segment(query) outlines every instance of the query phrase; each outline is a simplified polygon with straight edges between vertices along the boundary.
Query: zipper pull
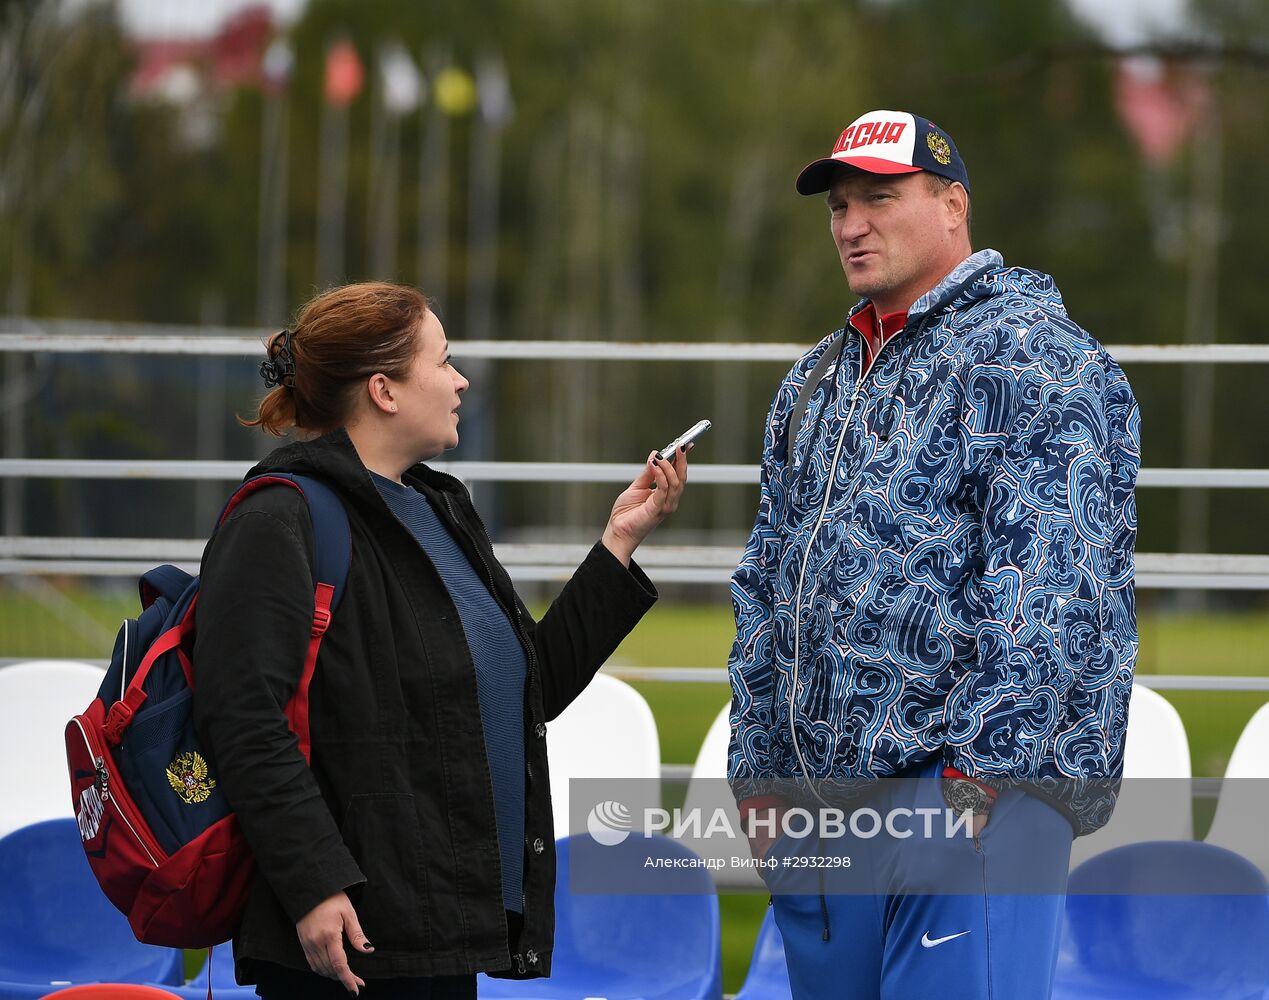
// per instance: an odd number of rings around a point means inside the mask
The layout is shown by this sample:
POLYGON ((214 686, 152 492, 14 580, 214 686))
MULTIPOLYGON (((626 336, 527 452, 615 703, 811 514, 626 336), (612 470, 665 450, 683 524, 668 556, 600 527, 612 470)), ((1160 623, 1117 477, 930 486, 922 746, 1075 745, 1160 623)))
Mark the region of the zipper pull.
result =
POLYGON ((109 799, 108 782, 109 775, 104 762, 104 757, 99 756, 94 759, 95 773, 95 779, 94 783, 100 793, 103 800, 109 799))

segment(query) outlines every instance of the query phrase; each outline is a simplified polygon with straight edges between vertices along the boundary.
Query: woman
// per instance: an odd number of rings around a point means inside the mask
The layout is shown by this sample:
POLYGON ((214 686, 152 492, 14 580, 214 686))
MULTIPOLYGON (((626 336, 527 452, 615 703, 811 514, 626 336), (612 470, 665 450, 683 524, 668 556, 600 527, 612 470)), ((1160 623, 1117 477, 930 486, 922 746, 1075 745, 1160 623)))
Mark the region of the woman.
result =
POLYGON ((419 463, 455 446, 465 378, 451 366, 444 331, 424 296, 410 288, 374 282, 331 290, 304 306, 293 329, 273 336, 262 372, 272 389, 249 424, 279 435, 294 426, 303 440, 281 447, 252 470, 316 476, 337 490, 349 517, 353 554, 344 597, 326 633, 310 693, 311 763, 306 764, 282 713, 298 682, 313 614, 312 523, 303 496, 284 486, 263 488, 236 507, 209 544, 203 563, 194 662, 196 723, 255 856, 259 871, 235 945, 238 977, 265 998, 343 996, 448 998, 475 997, 475 972, 529 979, 550 973, 555 863, 544 726, 568 705, 655 600, 656 590, 630 558, 637 545, 677 506, 687 475, 686 454, 650 463, 616 502, 602 536, 539 623, 534 622, 516 595, 461 482, 419 463))

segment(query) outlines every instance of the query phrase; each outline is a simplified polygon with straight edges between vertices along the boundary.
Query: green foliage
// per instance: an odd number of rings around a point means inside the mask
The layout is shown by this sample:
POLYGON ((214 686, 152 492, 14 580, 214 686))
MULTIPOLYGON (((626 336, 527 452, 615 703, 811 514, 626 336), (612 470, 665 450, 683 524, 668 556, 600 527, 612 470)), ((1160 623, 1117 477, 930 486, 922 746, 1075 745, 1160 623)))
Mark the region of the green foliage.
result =
MULTIPOLYGON (((371 274, 367 227, 376 51, 398 40, 422 63, 439 52, 468 70, 485 54, 496 53, 506 65, 516 113, 501 131, 494 325, 500 338, 815 341, 837 325, 851 304, 818 200, 797 197, 791 179, 863 109, 907 107, 934 118, 956 138, 972 178, 976 245, 1000 248, 1008 261, 1054 273, 1073 317, 1107 344, 1180 342, 1186 323, 1189 206, 1195 195, 1190 154, 1148 171, 1114 110, 1116 63, 1057 0, 907 0, 846 4, 824 0, 495 0, 491 1, 312 0, 288 34, 296 64, 288 98, 287 299, 293 308, 314 293, 325 48, 346 35, 367 66, 367 86, 350 107, 345 277, 421 280, 455 339, 466 335, 474 115, 449 121, 446 279, 421 275, 416 245, 423 113, 402 121, 397 266, 393 275, 371 274)), ((51 18, 52 2, 0 7, 21 70, 0 83, 0 202, 0 282, 11 301, 38 315, 253 324, 259 308, 257 252, 265 98, 252 86, 210 92, 189 108, 135 99, 128 90, 133 54, 103 4, 76 5, 51 18), (190 143, 187 133, 198 115, 211 116, 211 144, 190 143), (23 97, 47 95, 33 119, 23 97)), ((659 439, 706 413, 718 418, 698 460, 756 461, 762 420, 784 366, 530 364, 477 366, 467 426, 483 408, 493 422, 479 458, 635 460, 659 439)), ((1222 220, 1217 317, 1221 340, 1263 342, 1259 265, 1269 252, 1263 143, 1269 108, 1264 5, 1243 0, 1201 0, 1195 7, 1207 36, 1231 47, 1229 57, 1202 62, 1223 122, 1222 220)), ((1142 405, 1145 465, 1179 466, 1185 409, 1175 367, 1128 365, 1142 405)), ((1263 466, 1256 428, 1269 421, 1269 396, 1246 391, 1247 371, 1219 369, 1215 466, 1263 466)), ((607 490, 499 487, 496 531, 542 524, 544 502, 574 530, 604 515, 607 490)), ((1228 491, 1213 497, 1211 551, 1269 551, 1259 491, 1228 491)), ((753 501, 719 503, 703 490, 685 504, 674 526, 742 535, 753 501)), ((1144 490, 1139 497, 1141 551, 1176 548, 1176 491, 1144 490)), ((250 407, 250 365, 234 362, 230 404, 240 412, 250 407)), ((245 456, 258 450, 258 437, 238 432, 227 451, 245 456)), ((100 408, 121 406, 102 389, 100 408)))
POLYGON ((94 220, 119 198, 119 180, 110 158, 111 127, 129 67, 128 51, 106 8, 85 4, 76 17, 64 16, 55 3, 9 3, 0 9, 0 174, 0 291, 9 310, 47 312, 68 278, 101 250, 92 238, 94 220))

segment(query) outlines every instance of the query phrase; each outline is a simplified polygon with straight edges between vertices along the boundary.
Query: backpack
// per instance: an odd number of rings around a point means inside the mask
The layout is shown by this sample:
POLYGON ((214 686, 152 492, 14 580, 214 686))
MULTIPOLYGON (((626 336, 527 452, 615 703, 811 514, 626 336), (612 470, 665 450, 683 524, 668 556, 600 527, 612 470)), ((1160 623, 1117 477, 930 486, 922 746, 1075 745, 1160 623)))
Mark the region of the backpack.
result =
MULTIPOLYGON (((250 889, 255 867, 247 842, 218 784, 214 759, 200 744, 192 721, 192 660, 199 579, 169 564, 148 571, 140 579, 141 614, 120 627, 109 667, 96 699, 66 726, 66 741, 72 804, 90 867, 109 900, 126 915, 138 941, 167 947, 204 948, 226 941, 236 932, 250 889)), ((243 499, 265 486, 281 484, 298 490, 308 503, 314 531, 315 608, 310 641, 299 685, 284 711, 306 761, 309 757, 308 695, 322 639, 341 598, 351 559, 350 530, 342 502, 328 486, 303 476, 267 474, 245 481, 231 496, 217 522, 217 528, 243 499)))

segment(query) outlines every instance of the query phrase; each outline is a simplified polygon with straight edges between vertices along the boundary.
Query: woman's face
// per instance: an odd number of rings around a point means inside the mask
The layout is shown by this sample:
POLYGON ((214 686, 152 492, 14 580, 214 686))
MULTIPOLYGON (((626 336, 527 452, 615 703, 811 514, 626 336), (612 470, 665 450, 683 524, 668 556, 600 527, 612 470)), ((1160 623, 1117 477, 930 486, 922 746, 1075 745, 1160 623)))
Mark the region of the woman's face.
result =
POLYGON ((420 460, 431 459, 458 444, 458 412, 461 394, 467 389, 469 383, 449 362, 449 348, 443 327, 433 312, 428 311, 422 320, 418 340, 419 346, 410 370, 403 382, 394 382, 393 388, 399 411, 397 419, 391 422, 394 430, 410 441, 420 460))

